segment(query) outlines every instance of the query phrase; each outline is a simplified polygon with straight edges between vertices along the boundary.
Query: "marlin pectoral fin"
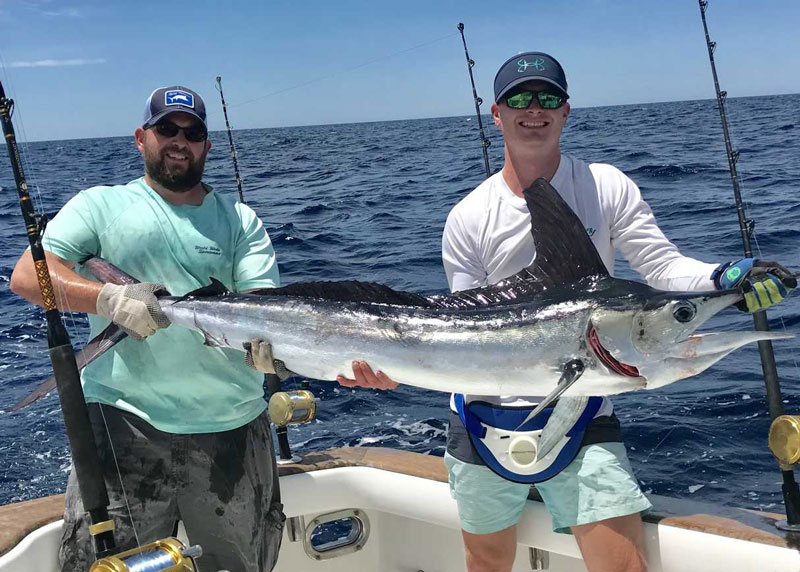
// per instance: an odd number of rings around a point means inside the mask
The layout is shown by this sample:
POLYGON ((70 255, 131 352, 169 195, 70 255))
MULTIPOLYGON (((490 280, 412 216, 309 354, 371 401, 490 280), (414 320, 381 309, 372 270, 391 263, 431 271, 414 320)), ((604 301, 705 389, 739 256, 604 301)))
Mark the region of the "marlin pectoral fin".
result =
MULTIPOLYGON (((76 361, 79 369, 82 369, 94 361, 112 347, 127 336, 127 333, 121 330, 119 326, 112 323, 97 336, 88 342, 84 348, 75 355, 76 361)), ((45 396, 56 388, 56 383, 55 376, 51 376, 36 387, 34 391, 11 407, 9 412, 14 412, 19 410, 45 396)))
MULTIPOLYGON (((575 424, 585 408, 589 397, 568 397, 559 399, 539 438, 536 455, 538 459, 543 459, 564 436, 569 429, 575 424)), ((556 388, 541 401, 528 415, 523 422, 518 425, 517 430, 551 404, 580 378, 585 369, 584 363, 580 360, 576 359, 566 363, 556 388)))
POLYGON ((227 345, 207 332, 201 330, 200 332, 204 338, 204 345, 211 347, 228 347, 227 345))
POLYGON ((559 399, 540 436, 537 449, 537 459, 543 458, 563 439, 566 434, 577 422, 582 415, 588 403, 589 397, 585 396, 576 396, 572 397, 566 397, 559 399))
POLYGON ((579 379, 585 370, 585 366, 582 360, 575 359, 566 363, 563 369, 562 374, 556 386, 527 416, 515 429, 519 431, 522 426, 537 415, 552 403, 579 379))

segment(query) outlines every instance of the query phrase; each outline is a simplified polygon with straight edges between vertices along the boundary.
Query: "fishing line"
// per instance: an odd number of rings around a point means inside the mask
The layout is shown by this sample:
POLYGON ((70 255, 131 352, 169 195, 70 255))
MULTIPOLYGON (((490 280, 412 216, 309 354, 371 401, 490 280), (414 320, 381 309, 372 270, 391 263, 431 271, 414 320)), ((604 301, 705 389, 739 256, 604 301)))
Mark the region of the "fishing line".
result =
MULTIPOLYGON (((781 427, 782 420, 792 423, 784 414, 783 400, 778 372, 772 344, 768 339, 758 342, 769 413, 771 421, 770 434, 768 441, 782 475, 782 492, 787 519, 774 523, 777 528, 784 531, 800 532, 800 489, 794 475, 794 468, 797 462, 779 443, 787 443, 792 439, 791 434, 784 434, 778 438, 780 428, 776 434, 777 441, 773 442, 772 430, 777 427, 781 427)), ((711 40, 706 20, 706 14, 709 4, 708 0, 698 0, 708 54, 725 143, 726 151, 738 216, 744 254, 746 258, 752 257, 751 238, 755 222, 744 215, 744 206, 739 187, 740 178, 737 172, 739 151, 733 149, 729 134, 726 103, 728 93, 720 89, 714 58, 716 42, 711 40)), ((755 331, 766 331, 770 329, 766 311, 759 311, 752 314, 755 331)), ((794 432, 794 438, 800 438, 798 434, 794 432)))
MULTIPOLYGON (((59 288, 52 286, 52 291, 54 296, 57 301, 56 305, 58 310, 63 309, 59 314, 59 321, 65 326, 71 326, 73 336, 77 333, 77 323, 73 315, 72 307, 67 298, 66 293, 59 288), (64 317, 64 311, 69 313, 68 317, 64 317)), ((35 179, 35 172, 32 161, 28 156, 30 151, 27 142, 28 139, 26 134, 20 112, 15 104, 10 108, 9 119, 13 112, 17 125, 22 124, 22 130, 24 142, 20 145, 17 145, 19 152, 19 157, 24 169, 35 179)), ((136 539, 137 546, 139 546, 139 541, 138 534, 135 528, 133 517, 124 487, 123 479, 118 462, 106 419, 101 406, 101 412, 104 428, 106 432, 114 461, 121 490, 122 490, 128 515, 131 520, 131 528, 136 539)), ((29 178, 26 174, 25 183, 28 187, 28 194, 30 197, 30 189, 33 188, 33 198, 31 204, 37 208, 39 213, 44 213, 43 202, 39 185, 35 182, 28 184, 29 178)), ((58 279, 60 269, 60 265, 47 265, 48 274, 58 279)), ((0 56, 0 68, 2 69, 4 77, 8 79, 7 69, 4 60, 0 56)), ((73 467, 75 467, 75 453, 70 445, 71 458, 73 467)), ((105 540, 105 545, 113 547, 113 532, 111 532, 111 541, 105 540)), ((65 417, 65 428, 66 426, 66 412, 63 411, 63 404, 61 405, 62 413, 65 417)), ((50 338, 50 327, 48 323, 48 333, 47 337, 50 338)), ((39 232, 44 235, 43 229, 39 232)), ((96 507, 90 510, 97 511, 96 507)), ((16 136, 13 142, 17 142, 16 136)), ((71 344, 67 338, 71 350, 71 344)), ((83 399, 83 395, 81 391, 81 399, 83 399)), ((83 491, 81 491, 81 497, 83 497, 83 491)), ((95 449, 94 455, 98 454, 95 449)), ((95 513, 93 512, 93 522, 95 513)), ((15 100, 12 96, 11 101, 15 100)), ((93 538, 97 539, 98 535, 93 538)))
MULTIPOLYGON (((786 341, 792 361, 794 366, 795 376, 800 378, 800 363, 797 356, 796 340, 794 343, 786 341)), ((743 194, 747 194, 747 184, 745 180, 752 175, 740 161, 737 161, 738 172, 741 174, 739 184, 743 191, 743 194)), ((754 249, 758 259, 765 259, 758 238, 757 225, 753 224, 750 235, 753 241, 754 249)), ((740 149, 740 136, 736 133, 729 133, 735 148, 740 149)), ((788 334, 788 327, 786 326, 783 314, 780 314, 777 318, 781 325, 781 329, 788 334)), ((753 220, 749 216, 749 203, 745 201, 743 203, 746 219, 753 220)))
POLYGON ((73 347, 61 317, 42 242, 42 220, 35 212, 24 172, 24 166, 12 119, 15 106, 14 100, 7 97, 0 83, 0 120, 15 181, 23 223, 25 227, 31 254, 32 264, 47 323, 48 350, 57 384, 60 404, 71 454, 73 469, 80 486, 80 494, 91 521, 90 534, 93 539, 95 558, 101 558, 115 551, 114 525, 108 513, 109 499, 94 436, 91 427, 73 347))
MULTIPOLYGON (((216 76, 216 86, 219 93, 225 119, 226 128, 230 146, 230 154, 234 168, 240 202, 246 204, 243 193, 242 179, 239 173, 236 149, 233 140, 231 127, 228 119, 227 108, 222 87, 221 76, 216 76)), ((288 437, 288 426, 279 424, 276 428, 276 435, 280 452, 281 461, 294 461, 288 437)), ((273 395, 281 392, 281 380, 276 371, 271 374, 264 373, 264 385, 271 401, 273 395)))
MULTIPOLYGON (((25 126, 23 111, 15 105, 13 110, 16 124, 22 135, 22 140, 17 139, 18 146, 21 151, 20 156, 25 170, 29 191, 35 211, 42 216, 45 212, 44 203, 38 182, 37 171, 32 162, 25 126)), ((79 327, 65 295, 58 289, 54 289, 59 307, 64 309, 67 315, 62 312, 61 318, 71 337, 78 337, 79 327)), ((10 99, 15 100, 15 91, 8 72, 8 67, 1 53, 0 56, 0 65, 4 78, 4 85, 8 86, 10 99)), ((52 277, 57 277, 61 267, 55 266, 55 268, 48 267, 52 277)))
MULTIPOLYGON (((753 175, 741 161, 739 151, 733 151, 735 154, 735 161, 738 185, 742 196, 742 209, 746 220, 751 222, 749 229, 749 236, 752 240, 755 253, 755 258, 761 259, 765 259, 758 238, 757 226, 750 214, 750 203, 743 198, 748 194, 753 194, 747 192, 749 183, 745 181, 753 175)), ((787 342, 796 377, 800 378, 800 361, 798 361, 796 343, 787 342)), ((732 149, 742 149, 743 145, 741 144, 742 138, 740 134, 727 129, 727 135, 731 142, 732 149)), ((788 328, 785 323, 782 313, 777 319, 780 323, 781 329, 788 334, 788 328)), ((727 96, 723 99, 728 102, 727 96)))
POLYGON ((483 99, 477 95, 472 69, 476 63, 470 58, 467 47, 464 32, 465 27, 463 23, 459 23, 457 27, 461 36, 471 84, 473 97, 479 130, 484 162, 484 166, 487 178, 492 174, 489 161, 488 153, 488 149, 491 143, 485 136, 480 108, 483 103, 483 99))
POLYGON ((128 499, 122 475, 119 466, 115 449, 105 416, 104 411, 104 404, 98 403, 98 404, 111 451, 120 486, 125 504, 126 511, 131 521, 131 529, 135 537, 136 547, 141 547, 141 545, 135 525, 132 511, 128 499))
POLYGON ((227 106, 225 100, 221 82, 221 76, 216 76, 216 88, 219 93, 222 105, 230 149, 230 156, 233 163, 240 203, 245 204, 243 193, 242 180, 239 172, 237 156, 236 150, 233 139, 231 126, 229 122, 227 111, 227 106))
MULTIPOLYGON (((642 462, 647 462, 650 458, 675 430, 679 425, 674 422, 672 426, 642 462)), ((687 415, 692 410, 686 405, 686 411, 678 418, 681 419, 687 415)), ((665 400, 669 401, 668 396, 665 396, 665 400)))
MULTIPOLYGON (((26 179, 29 185, 30 193, 35 210, 42 215, 45 211, 41 190, 37 180, 36 169, 30 157, 30 151, 23 116, 23 111, 15 106, 14 113, 16 122, 22 133, 22 141, 17 142, 22 152, 20 156, 27 174, 26 179)), ((59 307, 64 309, 67 315, 62 311, 61 318, 71 337, 78 337, 79 328, 68 301, 60 289, 55 289, 59 307)), ((9 78, 5 61, 0 54, 0 66, 3 70, 5 79, 9 78)), ((52 276, 58 277, 61 268, 57 264, 54 268, 48 267, 52 276)), ((16 95, 12 84, 6 84, 10 86, 9 91, 11 95, 16 95)))
POLYGON ((386 55, 371 59, 354 66, 341 69, 328 75, 322 76, 265 94, 261 96, 230 105, 231 108, 245 105, 312 84, 345 74, 372 64, 381 61, 437 43, 450 38, 457 34, 451 33, 426 42, 409 47, 386 55))

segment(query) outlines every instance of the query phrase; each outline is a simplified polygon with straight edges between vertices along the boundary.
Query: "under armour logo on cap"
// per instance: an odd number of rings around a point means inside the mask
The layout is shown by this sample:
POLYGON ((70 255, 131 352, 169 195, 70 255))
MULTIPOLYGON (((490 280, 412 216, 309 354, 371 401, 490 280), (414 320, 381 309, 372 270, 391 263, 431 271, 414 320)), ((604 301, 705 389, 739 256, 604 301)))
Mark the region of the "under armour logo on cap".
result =
POLYGON ((527 81, 540 81, 550 84, 563 97, 568 98, 567 82, 563 67, 551 56, 542 52, 525 52, 509 58, 500 68, 495 77, 494 84, 495 103, 499 101, 515 87, 527 81))
POLYGON ((527 61, 525 58, 521 58, 521 59, 517 61, 518 69, 518 73, 523 73, 530 67, 538 71, 545 71, 544 61, 540 57, 531 62, 527 61))

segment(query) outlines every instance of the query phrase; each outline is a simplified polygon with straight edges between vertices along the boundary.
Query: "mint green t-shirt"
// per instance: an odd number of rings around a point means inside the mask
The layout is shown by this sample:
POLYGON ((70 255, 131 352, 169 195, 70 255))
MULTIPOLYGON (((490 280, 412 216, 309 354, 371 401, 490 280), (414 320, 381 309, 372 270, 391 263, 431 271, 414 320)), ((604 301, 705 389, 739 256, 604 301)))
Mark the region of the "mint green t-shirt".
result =
MULTIPOLYGON (((95 255, 105 259, 142 282, 160 282, 174 295, 181 295, 208 284, 213 276, 233 291, 279 286, 279 273, 272 244, 260 220, 248 206, 210 190, 200 206, 175 206, 164 200, 141 178, 124 185, 89 188, 75 195, 46 227, 44 248, 63 259, 79 262, 95 255)), ((156 332, 141 342, 127 338, 82 371, 82 380, 86 401, 111 405, 136 414, 160 430, 175 433, 219 432, 237 428, 251 421, 265 410, 262 374, 244 365, 243 352, 205 346, 202 334, 174 325, 156 332)), ((92 338, 110 323, 98 315, 89 315, 92 338)))

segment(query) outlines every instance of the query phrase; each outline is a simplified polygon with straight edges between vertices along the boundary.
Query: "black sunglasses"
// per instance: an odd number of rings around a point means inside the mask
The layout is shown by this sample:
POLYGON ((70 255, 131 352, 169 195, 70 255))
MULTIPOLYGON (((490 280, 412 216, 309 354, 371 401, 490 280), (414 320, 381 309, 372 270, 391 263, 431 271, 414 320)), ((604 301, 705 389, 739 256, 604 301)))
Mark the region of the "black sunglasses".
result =
POLYGON ((181 127, 169 121, 163 120, 150 127, 154 128, 159 135, 168 138, 176 137, 182 130, 187 141, 195 143, 204 141, 208 138, 208 133, 206 128, 200 124, 196 123, 188 127, 181 127))
POLYGON ((530 90, 526 90, 517 93, 506 98, 506 103, 508 107, 515 109, 528 109, 535 98, 542 109, 552 110, 560 108, 566 102, 566 98, 558 93, 542 90, 538 91, 530 90))

